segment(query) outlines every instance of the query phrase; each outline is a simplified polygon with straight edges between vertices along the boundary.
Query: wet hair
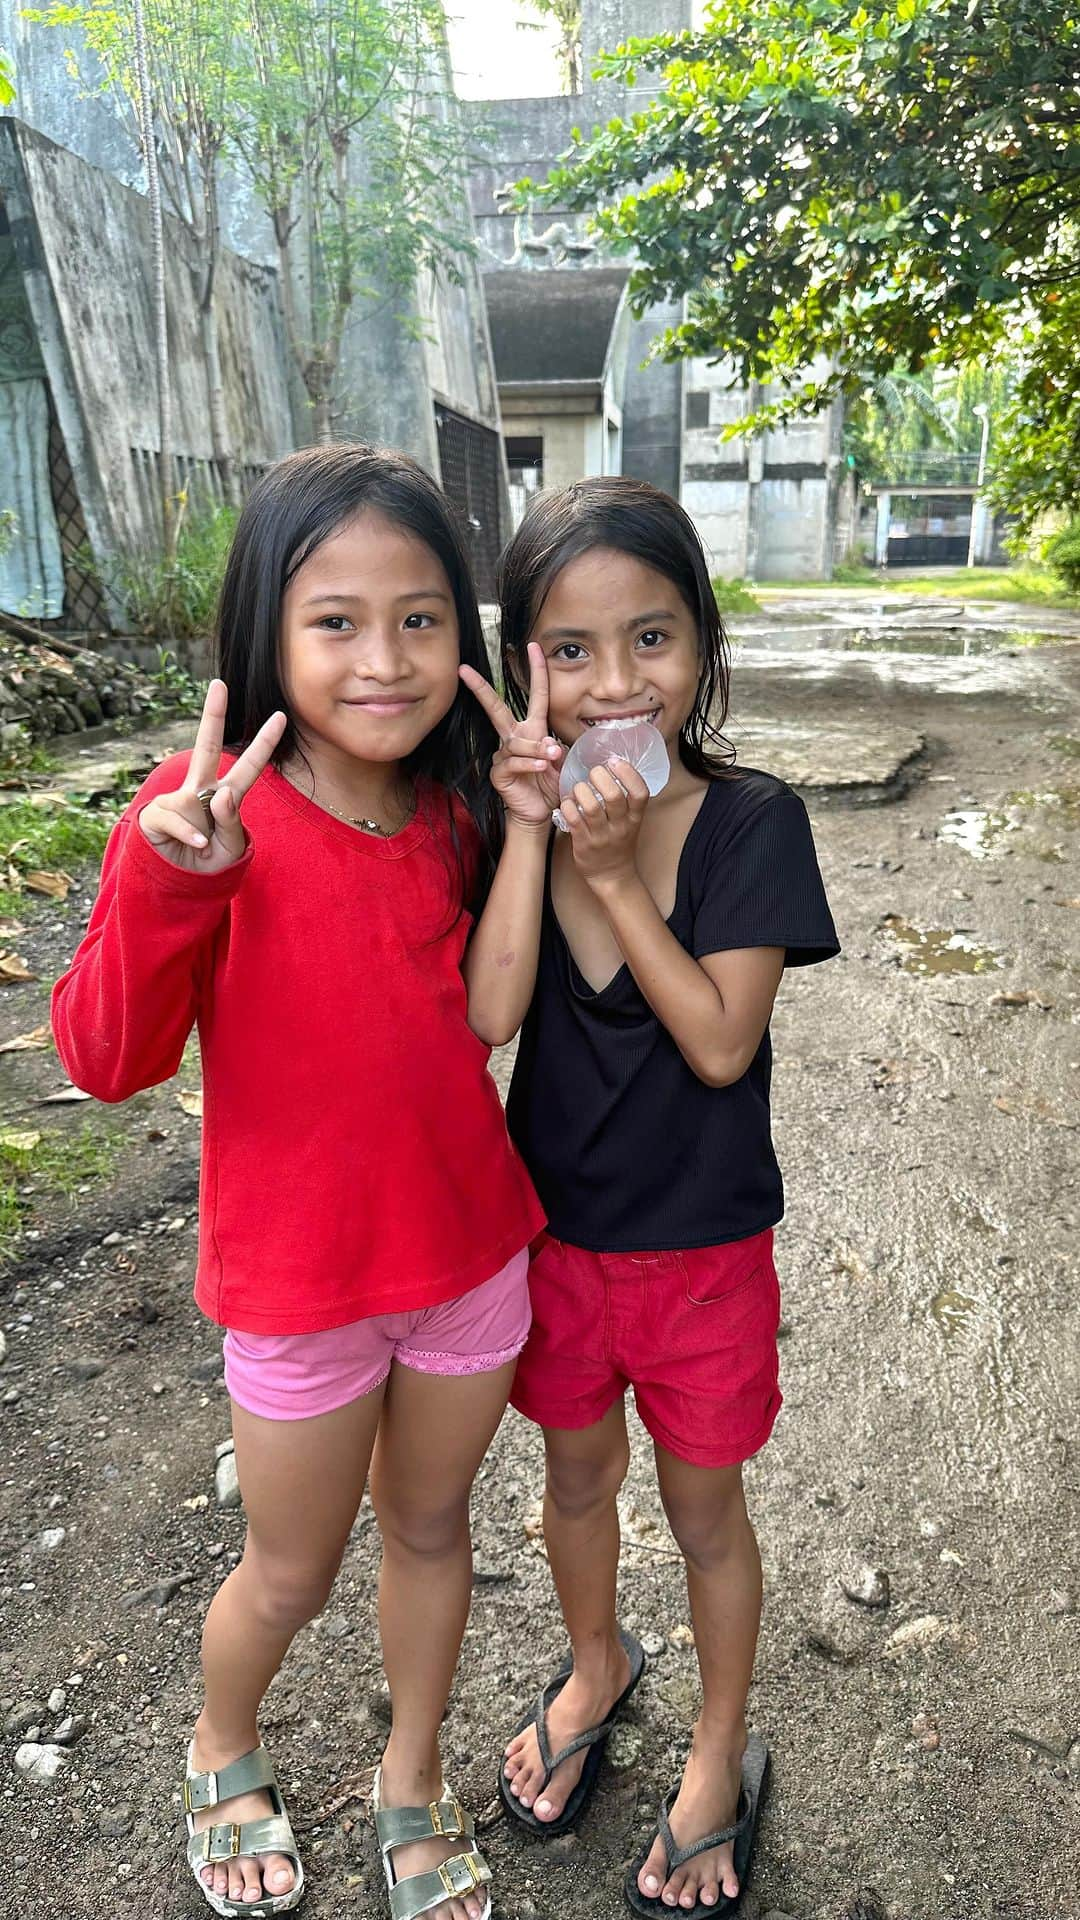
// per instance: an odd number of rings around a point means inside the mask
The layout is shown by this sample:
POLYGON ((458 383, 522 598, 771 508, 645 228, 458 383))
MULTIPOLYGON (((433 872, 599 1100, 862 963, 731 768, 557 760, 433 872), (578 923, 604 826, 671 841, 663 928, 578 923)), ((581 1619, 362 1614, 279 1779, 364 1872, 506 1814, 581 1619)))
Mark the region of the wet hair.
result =
MULTIPOLYGON (((231 747, 244 747, 274 710, 285 710, 289 721, 273 759, 277 765, 300 749, 280 674, 281 612, 285 591, 301 565, 360 511, 373 511, 423 543, 441 563, 452 590, 460 637, 460 658, 490 681, 492 677, 465 540, 447 499, 430 475, 408 455, 359 443, 310 447, 282 458, 258 479, 241 511, 228 560, 219 603, 216 634, 217 670, 229 689, 225 736, 231 747)), ((465 890, 463 861, 449 796, 459 795, 480 832, 485 855, 472 898, 477 905, 494 869, 502 840, 502 812, 489 782, 490 765, 499 737, 472 693, 459 682, 452 708, 402 765, 410 777, 431 781, 444 791, 462 896, 465 890)))
POLYGON ((502 669, 508 702, 520 717, 528 704, 518 673, 530 635, 556 578, 570 562, 592 550, 602 548, 626 553, 670 580, 693 617, 699 634, 701 668, 694 704, 679 736, 680 759, 692 774, 709 780, 725 776, 735 758, 734 749, 720 732, 728 713, 730 669, 729 651, 700 538, 689 516, 670 496, 646 482, 623 476, 589 477, 566 488, 538 495, 500 559, 497 583, 502 669))

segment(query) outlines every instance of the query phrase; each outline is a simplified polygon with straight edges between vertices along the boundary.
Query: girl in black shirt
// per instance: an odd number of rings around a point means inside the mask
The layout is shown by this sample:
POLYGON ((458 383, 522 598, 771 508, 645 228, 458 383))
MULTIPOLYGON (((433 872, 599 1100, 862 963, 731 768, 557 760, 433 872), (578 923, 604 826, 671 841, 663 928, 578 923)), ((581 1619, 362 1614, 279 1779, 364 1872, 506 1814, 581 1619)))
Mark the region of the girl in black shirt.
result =
MULTIPOLYGON (((824 959, 839 951, 804 808, 794 792, 769 774, 736 768, 720 729, 727 711, 728 654, 701 544, 683 509, 644 482, 591 478, 535 503, 504 556, 501 571, 503 665, 511 704, 523 715, 530 660, 542 648, 550 686, 546 728, 567 747, 596 720, 635 716, 659 727, 673 763, 669 784, 655 799, 626 761, 596 771, 560 804, 569 830, 551 840, 535 990, 524 1024, 508 1107, 509 1124, 550 1218, 531 1265, 533 1331, 518 1370, 513 1404, 545 1429, 545 1536, 572 1652, 508 1745, 499 1787, 508 1812, 537 1832, 556 1833, 575 1823, 593 1786, 607 1732, 645 1665, 640 1647, 616 1623, 617 1495, 629 1461, 623 1397, 629 1384, 654 1445, 660 1495, 685 1562, 704 1701, 682 1780, 661 1808, 656 1837, 631 1869, 624 1891, 637 1913, 729 1913, 746 1875, 768 1754, 744 1719, 760 1614, 761 1562, 742 1494, 741 1463, 765 1443, 780 1405, 775 1354, 779 1299, 770 1243, 784 1200, 769 1129, 769 1017, 784 968, 824 959)), ((536 775, 549 804, 556 805, 555 772, 536 775)))

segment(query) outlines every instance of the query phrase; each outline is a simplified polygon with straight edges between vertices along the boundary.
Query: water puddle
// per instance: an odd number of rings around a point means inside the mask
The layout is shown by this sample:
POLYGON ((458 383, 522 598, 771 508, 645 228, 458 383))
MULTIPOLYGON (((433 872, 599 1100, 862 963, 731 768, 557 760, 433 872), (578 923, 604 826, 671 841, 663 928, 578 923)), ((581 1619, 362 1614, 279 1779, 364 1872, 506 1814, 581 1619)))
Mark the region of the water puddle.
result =
POLYGON ((966 1332, 971 1326, 978 1312, 979 1304, 974 1298, 946 1285, 930 1301, 929 1307, 930 1315, 947 1339, 966 1332))
POLYGON ((901 964, 905 971, 924 976, 961 973, 982 974, 1002 967, 1005 959, 991 949, 976 944, 965 930, 919 929, 899 915, 891 914, 883 918, 882 925, 903 947, 901 964))
POLYGON ((941 657, 975 657, 1061 643, 1062 635, 1007 627, 974 627, 957 624, 916 625, 888 623, 851 627, 832 623, 749 629, 736 637, 740 650, 762 648, 797 652, 826 651, 856 654, 879 653, 941 657))
POLYGON ((1065 786, 1038 790, 1016 790, 1005 795, 999 807, 956 809, 946 814, 938 830, 938 839, 959 847, 975 859, 983 859, 1009 850, 1009 836, 1022 835, 1014 847, 1046 862, 1063 862, 1068 855, 1054 837, 1060 830, 1071 831, 1080 826, 1080 787, 1065 786))

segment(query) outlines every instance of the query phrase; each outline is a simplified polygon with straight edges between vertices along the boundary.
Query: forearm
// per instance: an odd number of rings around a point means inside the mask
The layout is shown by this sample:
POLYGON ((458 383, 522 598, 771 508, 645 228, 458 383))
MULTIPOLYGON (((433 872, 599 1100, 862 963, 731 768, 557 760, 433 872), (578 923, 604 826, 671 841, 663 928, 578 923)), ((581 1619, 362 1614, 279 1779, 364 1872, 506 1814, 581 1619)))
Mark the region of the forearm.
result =
POLYGON ((680 945, 661 915, 641 876, 635 875, 592 885, 624 958, 642 994, 698 1078, 715 1087, 730 1084, 747 1070, 761 1036, 744 1030, 700 964, 680 945))
POLYGON ((468 994, 468 1020, 474 1032, 490 1046, 505 1045, 519 1030, 533 993, 538 959, 549 826, 529 826, 508 817, 504 846, 484 911, 473 933, 462 967, 468 994))

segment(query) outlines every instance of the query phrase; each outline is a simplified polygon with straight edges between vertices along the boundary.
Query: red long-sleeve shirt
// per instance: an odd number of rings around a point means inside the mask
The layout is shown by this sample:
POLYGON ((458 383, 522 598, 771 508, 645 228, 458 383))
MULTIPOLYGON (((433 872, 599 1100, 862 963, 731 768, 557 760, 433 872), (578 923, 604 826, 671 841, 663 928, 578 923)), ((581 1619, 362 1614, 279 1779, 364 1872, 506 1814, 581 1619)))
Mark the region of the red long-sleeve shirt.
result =
MULTIPOLYGON (((59 1056, 74 1083, 104 1101, 119 1101, 174 1074, 193 1024, 198 1024, 203 1061, 204 1107, 196 1300, 209 1318, 240 1331, 290 1333, 328 1329, 372 1314, 416 1309, 454 1298, 495 1274, 541 1228, 543 1212, 509 1139, 485 1046, 469 1028, 461 961, 472 920, 454 916, 457 881, 445 802, 433 788, 422 794, 414 821, 389 840, 359 832, 307 801, 270 767, 243 803, 249 847, 242 860, 215 876, 180 870, 155 851, 138 828, 137 815, 153 796, 179 787, 188 757, 181 754, 154 771, 119 822, 106 851, 99 894, 84 940, 53 994, 53 1022, 59 1056)), ((454 814, 467 857, 476 855, 475 828, 462 808, 454 814)))

